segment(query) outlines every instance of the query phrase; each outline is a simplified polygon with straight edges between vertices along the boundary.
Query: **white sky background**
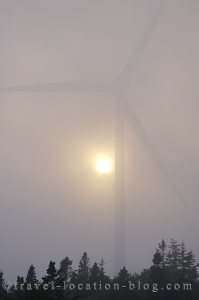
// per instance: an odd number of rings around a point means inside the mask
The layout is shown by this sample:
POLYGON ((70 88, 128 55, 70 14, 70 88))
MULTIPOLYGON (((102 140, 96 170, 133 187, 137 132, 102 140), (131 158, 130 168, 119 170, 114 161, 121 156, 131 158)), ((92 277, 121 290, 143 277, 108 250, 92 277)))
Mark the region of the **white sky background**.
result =
MULTIPOLYGON (((100 178, 92 169, 93 160, 96 154, 103 152, 114 155, 113 97, 105 94, 91 93, 0 93, 0 199, 1 203, 0 216, 0 266, 4 271, 8 279, 14 280, 17 274, 23 275, 30 264, 35 264, 39 275, 45 272, 50 259, 60 261, 67 254, 77 263, 83 251, 87 250, 92 260, 99 260, 104 256, 108 273, 112 273, 113 237, 113 176, 100 178)), ((128 268, 132 273, 150 265, 153 253, 158 242, 163 238, 167 240, 173 237, 186 242, 199 258, 198 227, 198 208, 199 150, 198 133, 199 93, 198 89, 199 67, 198 55, 199 51, 199 4, 197 0, 175 0, 168 2, 158 24, 139 67, 131 78, 131 85, 127 92, 129 102, 135 110, 159 154, 188 203, 188 209, 184 208, 152 159, 135 129, 126 123, 126 189, 128 257, 128 268)), ((109 82, 117 77, 159 4, 159 0, 107 1, 80 0, 74 1, 4 1, 0 0, 0 86, 31 84, 78 80, 89 80, 109 82)))

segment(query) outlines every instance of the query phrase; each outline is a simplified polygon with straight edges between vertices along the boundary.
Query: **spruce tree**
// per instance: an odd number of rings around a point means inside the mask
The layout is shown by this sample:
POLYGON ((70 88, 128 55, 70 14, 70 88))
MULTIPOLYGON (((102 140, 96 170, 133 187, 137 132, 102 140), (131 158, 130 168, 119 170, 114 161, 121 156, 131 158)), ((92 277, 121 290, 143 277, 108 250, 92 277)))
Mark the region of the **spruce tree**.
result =
POLYGON ((119 286, 124 286, 128 284, 128 281, 130 281, 132 277, 132 276, 128 271, 126 268, 127 267, 123 267, 119 272, 116 278, 115 277, 116 281, 117 282, 121 285, 119 286))
POLYGON ((90 264, 89 259, 86 252, 84 252, 81 259, 79 263, 78 274, 78 280, 80 283, 84 283, 88 282, 89 278, 90 268, 90 264))
POLYGON ((55 262, 51 261, 50 262, 48 268, 46 272, 47 272, 47 275, 46 276, 42 278, 44 282, 44 283, 48 283, 48 284, 55 281, 57 277, 57 271, 55 266, 55 262))
POLYGON ((107 282, 109 281, 109 277, 105 274, 104 264, 105 266, 104 259, 102 258, 100 263, 99 266, 99 274, 100 272, 99 276, 99 280, 103 283, 107 282))
POLYGON ((27 285, 28 284, 32 286, 33 289, 35 287, 33 286, 39 282, 40 281, 38 281, 35 269, 36 268, 32 265, 31 265, 27 272, 25 284, 27 285))
POLYGON ((180 246, 179 257, 179 271, 180 279, 183 280, 187 280, 191 281, 196 279, 198 275, 197 272, 197 267, 194 255, 192 251, 188 251, 186 248, 184 241, 180 246))
POLYGON ((100 269, 97 263, 95 262, 90 270, 90 273, 89 282, 94 283, 98 283, 100 280, 100 269))
POLYGON ((60 263, 60 267, 57 273, 58 277, 58 281, 61 282, 65 281, 65 282, 70 280, 72 275, 72 260, 71 260, 67 257, 65 257, 60 263))
POLYGON ((5 282, 4 275, 2 271, 0 271, 0 299, 4 299, 5 294, 6 296, 6 291, 3 287, 5 282))
POLYGON ((161 255, 161 259, 162 259, 161 263, 161 267, 164 268, 165 268, 166 253, 166 249, 167 247, 165 242, 164 239, 163 239, 159 245, 159 247, 161 255))
POLYGON ((162 261, 162 257, 160 252, 157 250, 156 251, 155 255, 154 253, 153 261, 154 265, 156 268, 160 268, 160 265, 162 261))
POLYGON ((175 239, 171 239, 169 246, 169 251, 166 258, 166 265, 170 268, 172 272, 177 272, 177 271, 179 267, 179 258, 180 250, 180 246, 175 239))

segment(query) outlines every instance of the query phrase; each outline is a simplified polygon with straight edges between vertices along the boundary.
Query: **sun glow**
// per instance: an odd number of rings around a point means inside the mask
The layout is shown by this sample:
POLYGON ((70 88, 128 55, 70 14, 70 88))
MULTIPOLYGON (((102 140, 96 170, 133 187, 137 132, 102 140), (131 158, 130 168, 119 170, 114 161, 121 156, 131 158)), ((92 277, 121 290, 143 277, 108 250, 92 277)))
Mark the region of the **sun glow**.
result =
POLYGON ((102 174, 106 174, 111 173, 113 169, 113 165, 110 159, 108 158, 103 157, 103 158, 98 159, 96 162, 96 167, 95 165, 97 172, 98 172, 102 174))

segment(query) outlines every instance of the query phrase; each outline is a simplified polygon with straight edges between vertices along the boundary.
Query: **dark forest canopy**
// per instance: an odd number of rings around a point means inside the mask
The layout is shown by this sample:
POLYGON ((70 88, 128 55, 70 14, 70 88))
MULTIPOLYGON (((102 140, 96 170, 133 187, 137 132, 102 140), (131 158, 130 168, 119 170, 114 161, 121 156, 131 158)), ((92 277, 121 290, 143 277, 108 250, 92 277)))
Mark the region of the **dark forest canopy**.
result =
POLYGON ((199 277, 197 269, 198 267, 193 252, 187 249, 184 242, 180 243, 173 239, 171 239, 168 245, 162 240, 155 251, 152 260, 152 264, 150 268, 143 270, 140 274, 134 273, 130 273, 125 265, 113 279, 105 273, 105 264, 103 259, 99 262, 91 265, 87 252, 84 252, 79 262, 78 269, 73 271, 72 264, 72 260, 67 256, 61 260, 58 269, 54 261, 51 260, 44 276, 40 281, 37 277, 35 267, 31 264, 25 277, 17 276, 16 284, 11 286, 5 281, 3 272, 0 272, 0 300, 25 299, 41 300, 50 299, 99 299, 141 299, 145 300, 156 299, 166 300, 171 299, 198 299, 199 287, 199 277))

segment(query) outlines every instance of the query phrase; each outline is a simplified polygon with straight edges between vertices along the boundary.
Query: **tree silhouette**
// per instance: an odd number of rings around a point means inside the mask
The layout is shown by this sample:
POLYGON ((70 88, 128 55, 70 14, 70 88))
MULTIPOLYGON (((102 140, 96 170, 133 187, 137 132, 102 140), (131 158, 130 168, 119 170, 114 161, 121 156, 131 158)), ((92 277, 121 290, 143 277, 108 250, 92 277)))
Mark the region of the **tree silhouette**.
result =
MULTIPOLYGON (((77 282, 78 284, 82 284, 84 287, 88 282, 89 284, 90 270, 90 261, 88 257, 87 252, 84 252, 80 260, 77 273, 77 282)), ((91 293, 90 291, 85 290, 85 287, 83 290, 79 291, 79 295, 82 297, 87 297, 92 294, 91 293)))
POLYGON ((95 262, 90 270, 89 282, 94 283, 96 283, 100 281, 100 269, 97 263, 95 262))
POLYGON ((5 295, 6 295, 6 291, 3 287, 5 283, 4 275, 2 271, 0 273, 0 299, 4 299, 5 295))
POLYGON ((167 246, 164 240, 164 238, 159 245, 159 247, 161 255, 161 264, 162 268, 165 268, 166 252, 167 246))
POLYGON ((56 263, 52 261, 50 261, 48 268, 46 272, 47 272, 47 275, 46 276, 42 278, 44 282, 45 283, 49 284, 55 281, 57 277, 57 271, 55 265, 56 263))
POLYGON ((195 280, 196 280, 197 276, 198 276, 197 271, 197 266, 193 252, 194 251, 189 251, 187 250, 184 242, 180 245, 179 258, 179 276, 181 281, 183 281, 187 280, 191 282, 195 280))
POLYGON ((180 246, 176 240, 172 239, 171 240, 169 246, 169 251, 166 258, 166 265, 174 272, 176 272, 178 270, 179 264, 180 246))
POLYGON ((158 269, 159 269, 162 261, 162 257, 160 252, 157 250, 156 249, 156 253, 154 255, 153 260, 154 266, 158 269))
POLYGON ((89 281, 90 269, 90 264, 89 259, 87 253, 88 252, 84 252, 81 259, 79 263, 78 274, 77 272, 78 276, 78 281, 81 283, 85 283, 89 281))
POLYGON ((71 260, 67 257, 65 257, 60 263, 60 267, 57 273, 58 277, 58 280, 61 282, 65 281, 65 282, 70 280, 72 275, 72 260, 71 260))
POLYGON ((128 284, 128 281, 130 281, 132 277, 132 276, 128 271, 126 268, 127 267, 123 267, 119 272, 116 278, 116 280, 121 286, 124 285, 124 286, 128 284))
POLYGON ((32 265, 31 265, 27 273, 26 280, 25 282, 26 286, 29 285, 33 288, 35 288, 35 285, 38 284, 39 281, 38 281, 35 269, 36 268, 32 265))
POLYGON ((0 300, 73 300, 77 299, 77 294, 80 299, 97 300, 154 300, 198 300, 199 290, 199 278, 197 270, 197 265, 193 251, 187 249, 184 242, 179 243, 172 238, 168 247, 163 239, 159 244, 152 258, 153 265, 149 268, 144 270, 139 274, 135 273, 132 276, 125 266, 120 271, 113 279, 107 276, 104 269, 104 260, 102 259, 100 263, 94 262, 90 268, 90 261, 86 252, 84 252, 80 260, 77 271, 72 271, 72 261, 67 256, 61 261, 58 271, 55 266, 55 262, 50 261, 45 275, 41 283, 37 278, 35 268, 32 264, 28 270, 25 278, 18 276, 16 285, 9 289, 8 292, 4 289, 5 282, 3 272, 0 272, 0 300), (192 289, 187 291, 180 288, 177 290, 172 289, 168 290, 164 289, 167 283, 180 285, 187 284, 191 284, 192 289), (128 290, 129 284, 137 286, 138 281, 143 285, 154 285, 153 289, 145 290, 128 290), (67 289, 62 289, 64 281, 74 285, 74 289, 72 292, 67 286, 67 289), (91 287, 95 284, 101 284, 101 289, 97 290, 87 289, 87 285, 91 287), (115 284, 119 285, 119 290, 113 290, 112 287, 115 284), (107 292, 105 285, 111 286, 111 290, 107 292), (79 283, 83 287, 81 291, 77 288, 79 283), (55 289, 50 286, 53 281, 55 289), (43 289, 47 285, 50 289, 43 289))
POLYGON ((102 258, 100 263, 99 266, 99 281, 103 283, 108 282, 109 282, 110 278, 106 275, 105 270, 105 266, 104 268, 105 264, 104 259, 102 258))

